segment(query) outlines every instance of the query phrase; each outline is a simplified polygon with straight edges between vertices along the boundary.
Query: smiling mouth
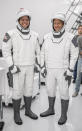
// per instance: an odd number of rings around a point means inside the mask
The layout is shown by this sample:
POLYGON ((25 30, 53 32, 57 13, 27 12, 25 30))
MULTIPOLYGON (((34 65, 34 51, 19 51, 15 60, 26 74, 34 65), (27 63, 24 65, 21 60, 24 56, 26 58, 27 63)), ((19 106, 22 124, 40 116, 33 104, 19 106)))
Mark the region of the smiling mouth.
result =
POLYGON ((24 24, 22 25, 26 25, 28 24, 24 24))

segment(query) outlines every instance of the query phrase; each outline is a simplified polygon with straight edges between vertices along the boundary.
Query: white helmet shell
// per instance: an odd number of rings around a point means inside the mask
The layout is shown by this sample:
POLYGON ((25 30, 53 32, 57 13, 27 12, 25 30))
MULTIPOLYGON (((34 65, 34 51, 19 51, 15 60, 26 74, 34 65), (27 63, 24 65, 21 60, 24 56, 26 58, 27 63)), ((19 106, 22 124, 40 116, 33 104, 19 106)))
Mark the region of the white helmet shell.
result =
POLYGON ((29 11, 23 8, 19 8, 21 9, 17 12, 17 20, 22 17, 24 16, 28 16, 31 20, 31 16, 29 11))
POLYGON ((54 15, 51 20, 52 23, 54 19, 58 19, 64 22, 65 24, 66 22, 66 18, 65 14, 61 13, 57 13, 59 14, 54 15))

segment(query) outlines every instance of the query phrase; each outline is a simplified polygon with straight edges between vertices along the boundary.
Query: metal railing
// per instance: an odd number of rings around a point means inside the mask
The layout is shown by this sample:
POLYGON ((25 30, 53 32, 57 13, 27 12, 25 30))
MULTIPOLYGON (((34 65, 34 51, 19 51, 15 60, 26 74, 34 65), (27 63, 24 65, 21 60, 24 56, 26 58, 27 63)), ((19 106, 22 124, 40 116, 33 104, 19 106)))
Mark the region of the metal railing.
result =
POLYGON ((73 0, 70 5, 66 13, 66 19, 67 23, 70 19, 71 17, 72 19, 73 14, 76 18, 76 19, 73 24, 69 30, 69 32, 74 33, 75 34, 77 30, 78 25, 81 24, 82 15, 80 14, 75 13, 75 10, 80 3, 81 5, 81 0, 78 0, 76 3, 76 0, 73 0))

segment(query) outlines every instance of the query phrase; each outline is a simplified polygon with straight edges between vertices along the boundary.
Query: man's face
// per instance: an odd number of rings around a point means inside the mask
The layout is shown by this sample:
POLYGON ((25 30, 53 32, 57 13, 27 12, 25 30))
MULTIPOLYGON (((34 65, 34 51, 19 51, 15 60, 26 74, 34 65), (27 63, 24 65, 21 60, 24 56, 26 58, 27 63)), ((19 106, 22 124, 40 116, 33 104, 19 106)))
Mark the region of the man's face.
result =
POLYGON ((29 28, 30 22, 30 20, 28 16, 24 16, 19 19, 19 23, 25 30, 28 26, 29 28))
POLYGON ((78 29, 78 34, 81 35, 82 35, 82 26, 79 26, 78 29))
POLYGON ((53 22, 53 27, 56 32, 59 32, 62 28, 64 24, 64 22, 58 19, 54 19, 53 22))

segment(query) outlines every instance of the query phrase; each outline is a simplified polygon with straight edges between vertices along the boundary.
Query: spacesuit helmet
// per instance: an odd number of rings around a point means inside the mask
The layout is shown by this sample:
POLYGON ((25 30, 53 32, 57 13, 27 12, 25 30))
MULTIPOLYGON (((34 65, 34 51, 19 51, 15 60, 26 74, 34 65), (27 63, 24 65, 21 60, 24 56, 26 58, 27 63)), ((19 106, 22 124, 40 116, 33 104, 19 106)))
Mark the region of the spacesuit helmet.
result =
POLYGON ((57 13, 57 14, 53 16, 51 20, 52 24, 52 28, 53 30, 52 31, 54 36, 57 35, 61 37, 62 35, 65 31, 66 19, 65 14, 61 13, 57 13), (62 25, 60 29, 61 30, 56 31, 54 27, 54 21, 57 20, 61 21, 62 25))
POLYGON ((17 12, 17 16, 16 20, 17 24, 17 28, 23 33, 26 32, 27 34, 30 30, 30 24, 31 16, 29 11, 23 8, 19 8, 21 9, 17 12), (24 17, 26 17, 27 15, 29 23, 25 29, 23 25, 22 27, 22 24, 20 24, 21 19, 24 17))
POLYGON ((29 11, 23 8, 19 8, 21 9, 17 12, 17 20, 18 20, 22 17, 24 16, 28 16, 31 21, 31 16, 29 11))
POLYGON ((52 23, 54 19, 58 19, 65 22, 66 20, 65 15, 66 14, 60 13, 57 14, 52 17, 52 23))

